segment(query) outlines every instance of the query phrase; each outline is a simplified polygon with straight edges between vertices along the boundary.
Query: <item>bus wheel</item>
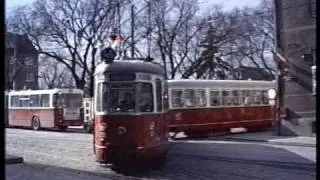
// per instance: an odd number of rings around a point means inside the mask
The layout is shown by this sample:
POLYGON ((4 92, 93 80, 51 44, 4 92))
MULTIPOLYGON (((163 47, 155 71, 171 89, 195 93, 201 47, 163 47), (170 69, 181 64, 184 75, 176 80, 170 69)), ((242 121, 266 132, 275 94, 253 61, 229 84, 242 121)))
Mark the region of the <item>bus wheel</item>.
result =
POLYGON ((39 130, 40 128, 40 121, 39 117, 33 117, 32 122, 32 129, 35 130, 39 130))

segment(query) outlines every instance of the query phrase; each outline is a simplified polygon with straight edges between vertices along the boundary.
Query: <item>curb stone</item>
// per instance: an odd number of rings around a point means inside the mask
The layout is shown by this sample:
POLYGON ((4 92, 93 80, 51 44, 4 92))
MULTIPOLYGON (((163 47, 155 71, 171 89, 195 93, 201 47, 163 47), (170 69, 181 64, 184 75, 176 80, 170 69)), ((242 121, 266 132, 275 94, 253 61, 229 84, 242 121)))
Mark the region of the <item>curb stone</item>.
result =
POLYGON ((6 155, 5 162, 6 166, 8 164, 16 164, 23 163, 23 158, 21 157, 14 156, 10 155, 6 155))
POLYGON ((264 140, 253 139, 239 138, 225 137, 224 139, 228 140, 241 141, 259 142, 263 142, 272 144, 283 145, 299 146, 312 147, 316 147, 316 144, 304 143, 288 142, 279 142, 264 140))

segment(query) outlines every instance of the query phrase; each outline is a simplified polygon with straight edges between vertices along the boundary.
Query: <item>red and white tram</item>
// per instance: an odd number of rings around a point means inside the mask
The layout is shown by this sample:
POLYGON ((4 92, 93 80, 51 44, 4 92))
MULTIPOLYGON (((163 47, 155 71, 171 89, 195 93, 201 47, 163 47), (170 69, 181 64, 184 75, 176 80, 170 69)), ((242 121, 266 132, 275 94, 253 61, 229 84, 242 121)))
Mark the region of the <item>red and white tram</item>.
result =
POLYGON ((123 165, 133 160, 138 160, 142 162, 153 160, 162 160, 166 155, 168 148, 168 129, 165 117, 166 108, 164 107, 166 99, 164 98, 166 93, 164 71, 161 66, 150 62, 126 59, 124 60, 118 60, 111 62, 103 62, 97 66, 95 74, 95 94, 94 98, 95 108, 95 117, 94 144, 96 156, 96 161, 102 163, 109 163, 117 165, 123 165))
POLYGON ((11 91, 7 93, 8 103, 8 126, 32 127, 35 131, 41 128, 58 128, 61 130, 65 130, 69 126, 79 126, 83 125, 83 113, 82 104, 83 94, 82 90, 76 89, 52 89, 48 90, 31 90, 11 91))
POLYGON ((191 136, 196 135, 203 135, 212 132, 229 132, 231 128, 245 128, 248 130, 259 130, 272 127, 276 117, 276 89, 275 91, 276 85, 275 81, 255 81, 233 80, 168 80, 169 92, 169 103, 170 109, 167 115, 169 126, 171 132, 186 132, 184 133, 191 136))

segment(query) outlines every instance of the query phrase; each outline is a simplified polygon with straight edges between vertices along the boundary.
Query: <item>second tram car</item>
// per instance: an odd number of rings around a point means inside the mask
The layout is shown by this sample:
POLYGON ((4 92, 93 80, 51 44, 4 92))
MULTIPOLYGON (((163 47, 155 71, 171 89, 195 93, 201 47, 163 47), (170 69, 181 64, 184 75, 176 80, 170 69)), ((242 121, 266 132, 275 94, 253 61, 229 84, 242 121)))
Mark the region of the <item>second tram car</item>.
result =
POLYGON ((79 126, 83 125, 83 121, 82 100, 83 91, 78 89, 50 89, 48 90, 32 90, 10 91, 6 94, 8 101, 8 119, 7 126, 11 126, 30 127, 36 130, 43 128, 57 128, 61 130, 65 130, 69 126, 79 126))
POLYGON ((149 62, 127 59, 129 60, 119 60, 108 63, 104 62, 97 66, 95 74, 95 95, 94 99, 95 109, 94 149, 96 156, 96 161, 103 163, 119 164, 123 165, 133 160, 139 159, 139 163, 152 160, 163 160, 168 150, 168 129, 165 117, 166 107, 166 83, 163 68, 159 65, 149 62))
POLYGON ((275 81, 266 81, 222 80, 168 80, 169 92, 169 99, 170 109, 167 115, 168 117, 170 132, 183 132, 190 136, 206 135, 207 133, 214 132, 229 132, 231 128, 245 128, 248 130, 259 130, 272 127, 273 124, 276 118, 276 102, 275 98, 276 94, 276 85, 275 81))

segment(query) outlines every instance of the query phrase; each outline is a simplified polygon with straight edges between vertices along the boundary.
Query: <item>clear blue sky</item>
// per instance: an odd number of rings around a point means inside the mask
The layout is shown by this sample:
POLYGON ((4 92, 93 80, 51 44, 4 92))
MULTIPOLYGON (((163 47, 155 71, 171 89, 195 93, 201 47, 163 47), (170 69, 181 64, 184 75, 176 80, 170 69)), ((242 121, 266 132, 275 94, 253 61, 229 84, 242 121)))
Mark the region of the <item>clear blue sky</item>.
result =
MULTIPOLYGON (((259 0, 199 0, 200 5, 204 7, 205 7, 211 4, 218 4, 223 5, 225 10, 229 10, 235 7, 251 6, 255 6, 261 1, 259 0)), ((6 0, 6 11, 11 9, 17 6, 22 5, 26 5, 36 1, 37 0, 6 0)))

